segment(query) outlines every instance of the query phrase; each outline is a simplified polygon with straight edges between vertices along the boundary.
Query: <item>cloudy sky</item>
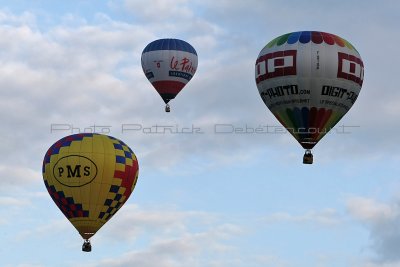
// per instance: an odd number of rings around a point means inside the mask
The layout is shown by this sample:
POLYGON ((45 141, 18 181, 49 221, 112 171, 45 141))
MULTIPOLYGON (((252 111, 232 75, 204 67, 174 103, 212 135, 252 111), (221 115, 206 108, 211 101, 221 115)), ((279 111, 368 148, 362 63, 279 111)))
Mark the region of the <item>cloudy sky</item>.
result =
POLYGON ((400 267, 400 169, 399 134, 400 92, 396 80, 400 73, 396 62, 400 62, 399 1, 312 0, 296 1, 264 0, 159 0, 149 1, 133 0, 81 1, 19 0, 0 2, 0 216, 0 266, 53 266, 236 267, 400 267), (320 30, 336 34, 350 41, 361 54, 365 67, 364 84, 357 102, 340 123, 342 127, 329 134, 314 148, 314 165, 302 165, 303 150, 288 133, 244 134, 218 131, 223 124, 231 129, 253 128, 263 125, 279 128, 279 123, 263 104, 254 81, 254 64, 260 50, 272 39, 285 33, 299 30, 320 30), (134 193, 122 209, 92 238, 93 250, 90 254, 81 252, 82 239, 48 196, 41 175, 42 160, 47 148, 60 138, 73 132, 93 130, 93 126, 126 142, 136 153, 140 166, 139 180, 134 193), (165 113, 162 100, 143 74, 140 63, 141 52, 150 41, 168 37, 186 40, 197 50, 199 61, 198 70, 193 79, 172 103, 172 113, 165 113), (153 135, 145 130, 160 124, 176 130, 153 135), (179 133, 182 128, 201 129, 188 134, 179 133))

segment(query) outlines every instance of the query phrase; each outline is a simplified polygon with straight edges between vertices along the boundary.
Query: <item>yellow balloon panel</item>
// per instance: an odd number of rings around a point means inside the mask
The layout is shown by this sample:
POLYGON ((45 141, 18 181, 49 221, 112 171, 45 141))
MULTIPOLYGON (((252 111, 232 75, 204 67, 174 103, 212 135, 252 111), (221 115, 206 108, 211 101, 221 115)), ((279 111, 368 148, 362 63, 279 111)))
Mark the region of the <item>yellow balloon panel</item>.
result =
POLYGON ((125 203, 134 189, 138 176, 138 164, 135 154, 124 142, 113 137, 94 133, 85 133, 67 136, 61 139, 51 146, 44 157, 43 166, 43 178, 47 189, 54 202, 79 232, 83 238, 87 239, 94 235, 125 203))

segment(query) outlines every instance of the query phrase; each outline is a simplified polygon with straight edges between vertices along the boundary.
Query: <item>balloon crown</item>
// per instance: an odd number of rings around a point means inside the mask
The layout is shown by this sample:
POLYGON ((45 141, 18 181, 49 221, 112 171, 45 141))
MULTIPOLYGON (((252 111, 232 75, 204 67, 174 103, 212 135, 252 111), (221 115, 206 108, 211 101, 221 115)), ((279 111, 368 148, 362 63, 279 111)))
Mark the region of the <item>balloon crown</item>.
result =
POLYGON ((153 51, 162 50, 175 50, 187 52, 197 55, 196 51, 190 44, 185 41, 178 39, 166 38, 168 39, 159 39, 152 42, 147 45, 144 49, 142 53, 153 51))
POLYGON ((286 44, 294 44, 298 42, 304 44, 311 42, 318 44, 324 43, 330 45, 337 45, 341 47, 347 47, 350 49, 357 51, 351 43, 344 39, 336 35, 329 33, 317 31, 299 31, 297 32, 293 32, 282 35, 276 38, 269 42, 266 46, 268 48, 275 46, 280 46, 286 44))

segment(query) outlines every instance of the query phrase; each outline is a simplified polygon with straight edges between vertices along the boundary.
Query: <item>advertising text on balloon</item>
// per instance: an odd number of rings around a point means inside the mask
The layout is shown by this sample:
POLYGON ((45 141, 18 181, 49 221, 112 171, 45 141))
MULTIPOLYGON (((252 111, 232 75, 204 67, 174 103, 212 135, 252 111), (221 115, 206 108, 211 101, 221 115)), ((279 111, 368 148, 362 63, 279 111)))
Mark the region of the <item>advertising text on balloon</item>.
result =
POLYGON ((171 59, 170 66, 171 69, 173 70, 182 71, 193 74, 196 72, 196 67, 193 63, 189 58, 185 57, 181 59, 178 59, 173 56, 171 59))

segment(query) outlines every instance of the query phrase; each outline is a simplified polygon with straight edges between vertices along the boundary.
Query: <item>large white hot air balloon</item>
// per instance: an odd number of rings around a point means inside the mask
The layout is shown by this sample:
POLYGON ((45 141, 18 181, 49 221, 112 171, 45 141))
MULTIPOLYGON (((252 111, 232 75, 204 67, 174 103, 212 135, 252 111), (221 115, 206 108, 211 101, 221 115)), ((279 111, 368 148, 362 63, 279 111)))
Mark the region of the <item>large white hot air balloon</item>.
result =
POLYGON ((255 65, 255 79, 261 97, 265 104, 281 123, 306 150, 303 163, 312 163, 312 157, 311 150, 321 139, 350 109, 356 100, 360 92, 364 77, 364 65, 359 53, 349 42, 338 36, 324 32, 312 31, 300 31, 290 33, 277 37, 266 45, 260 52, 255 65))

